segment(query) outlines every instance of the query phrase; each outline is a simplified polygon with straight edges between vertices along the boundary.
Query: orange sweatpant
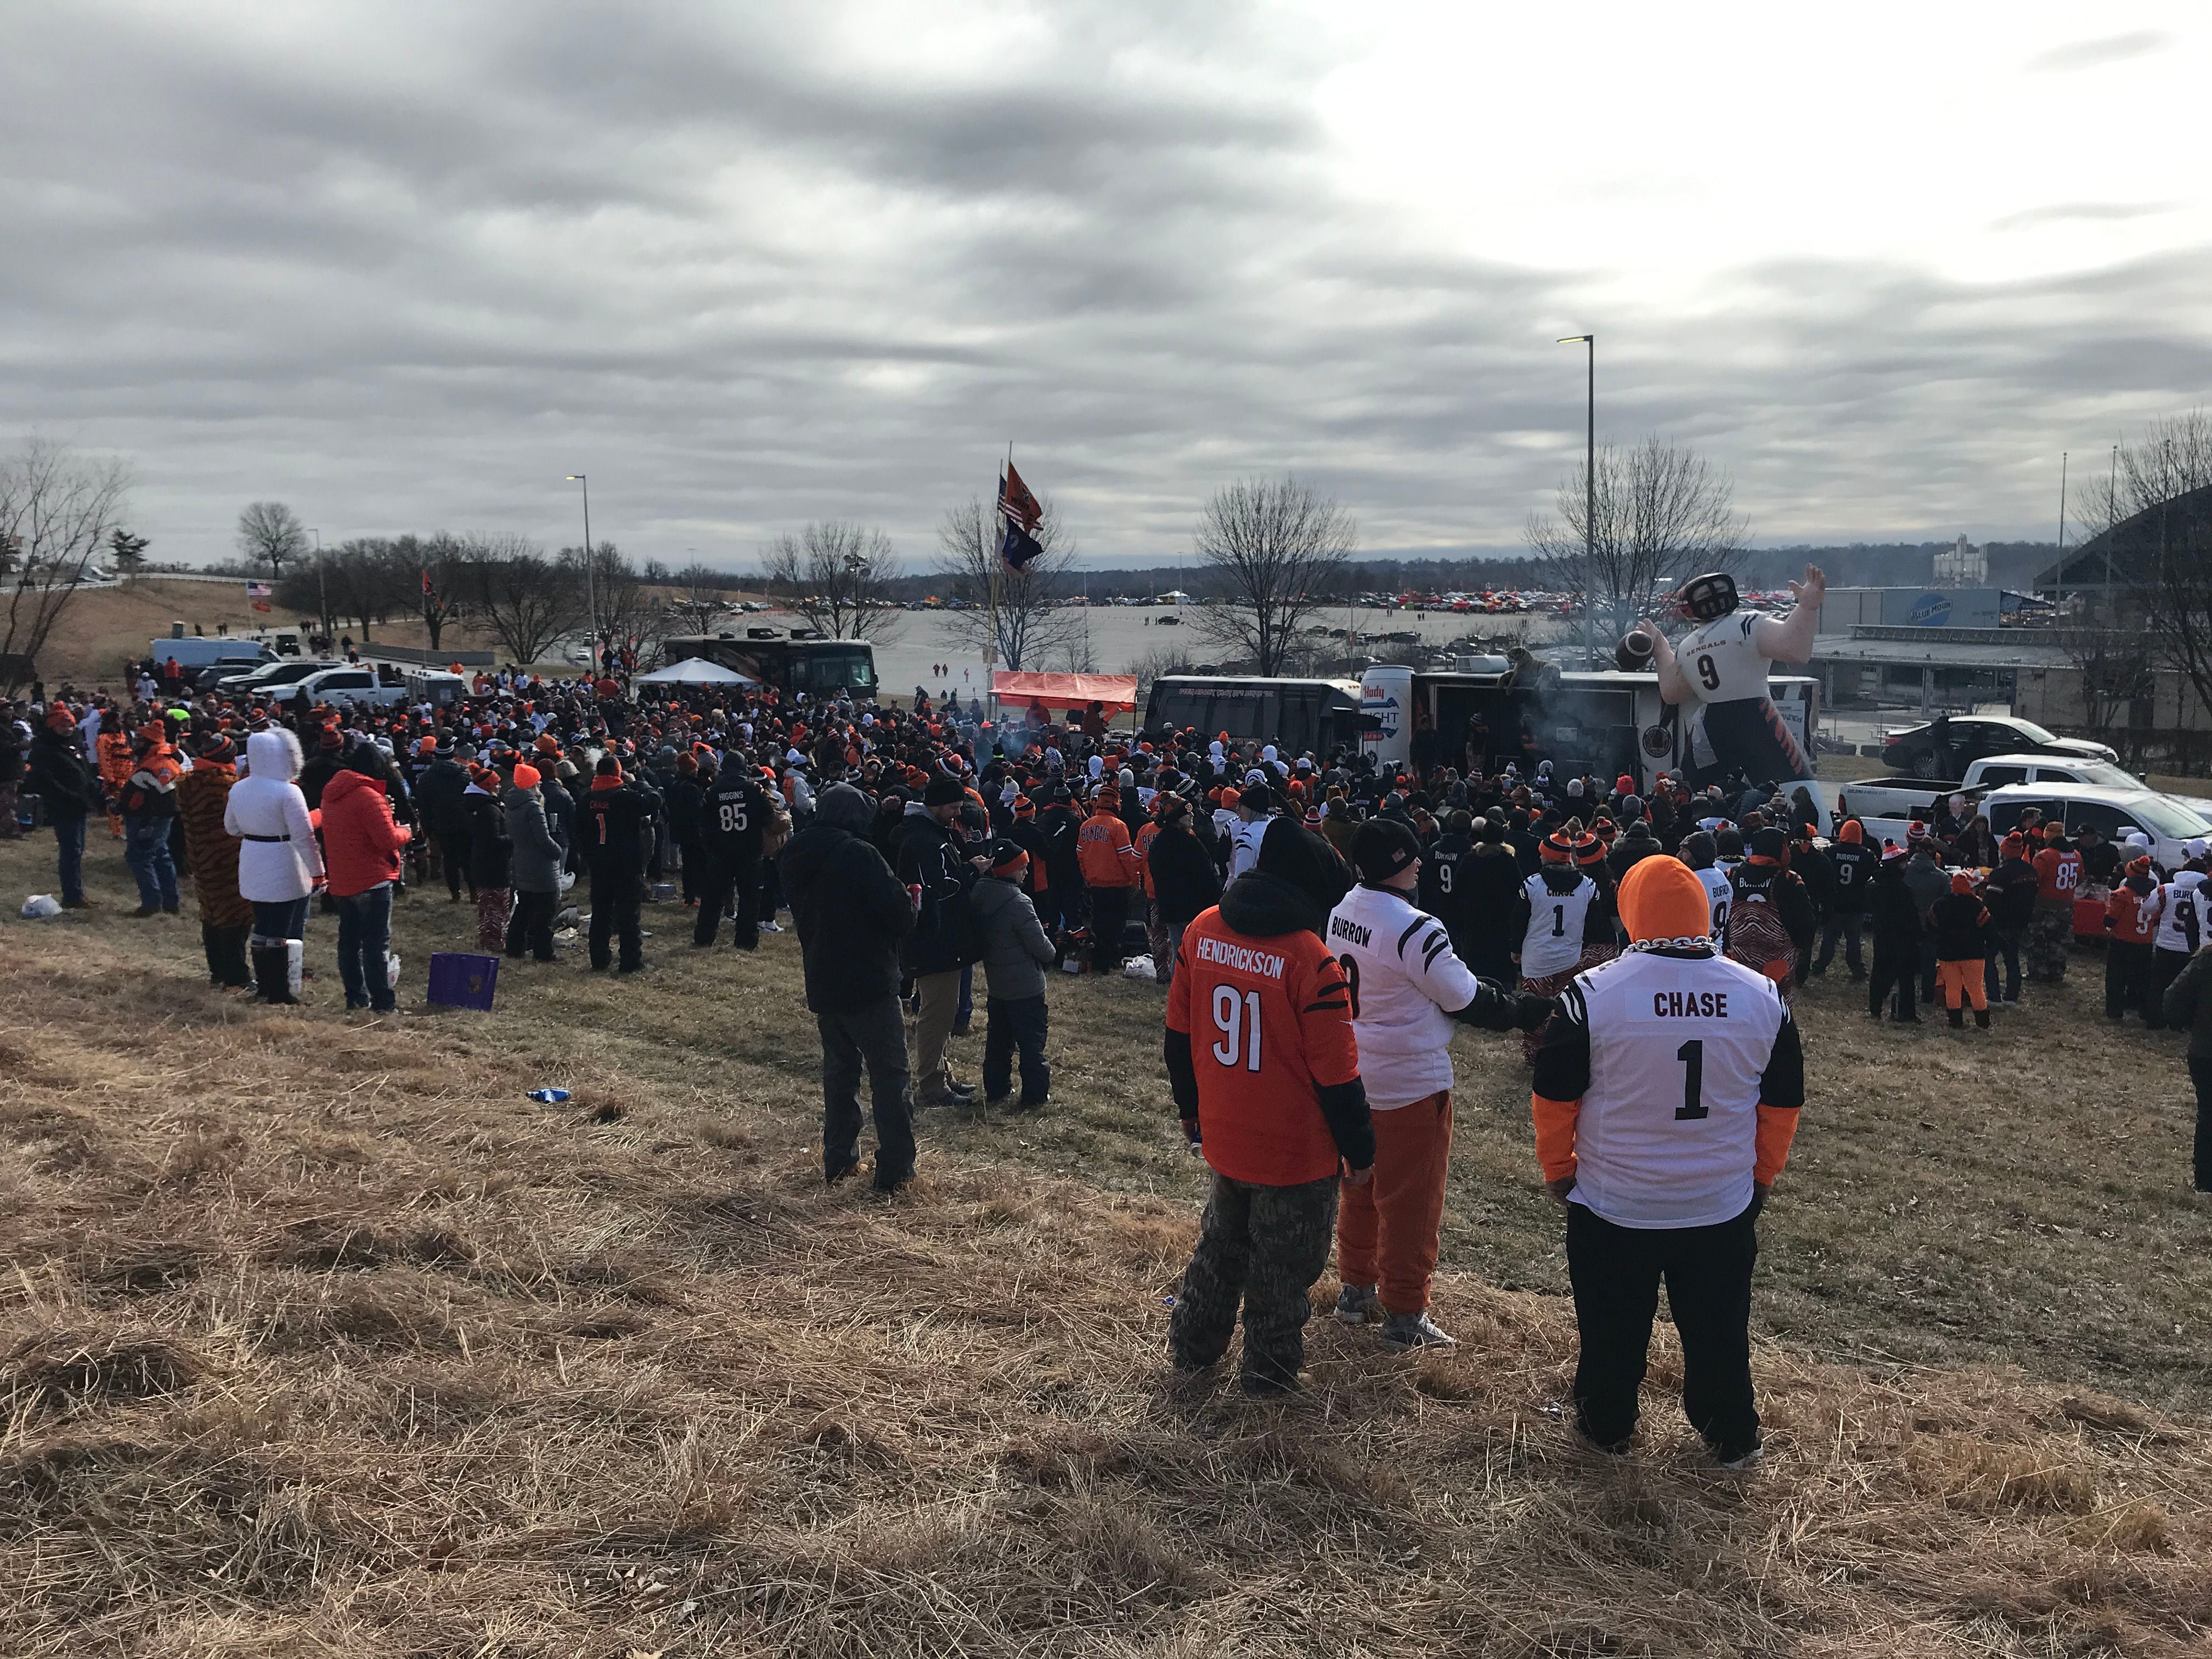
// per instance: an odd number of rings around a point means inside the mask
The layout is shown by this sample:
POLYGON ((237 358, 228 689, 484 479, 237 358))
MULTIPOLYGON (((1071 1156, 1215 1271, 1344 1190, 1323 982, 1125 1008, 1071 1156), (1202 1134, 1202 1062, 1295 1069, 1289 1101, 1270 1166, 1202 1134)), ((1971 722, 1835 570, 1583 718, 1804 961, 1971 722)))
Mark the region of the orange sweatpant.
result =
POLYGON ((1979 960, 1965 961, 1939 961, 1937 967, 1938 993, 1947 1010, 1960 1009, 1962 994, 1977 1012, 1986 1010, 1987 1000, 1984 963, 1979 960))
POLYGON ((1342 1187, 1338 1221, 1339 1273, 1346 1285, 1379 1285, 1380 1301, 1388 1312, 1410 1314, 1426 1310, 1436 1261, 1453 1119, 1450 1094, 1447 1090, 1401 1108, 1376 1110, 1371 1115, 1377 1146, 1373 1177, 1366 1185, 1342 1187))

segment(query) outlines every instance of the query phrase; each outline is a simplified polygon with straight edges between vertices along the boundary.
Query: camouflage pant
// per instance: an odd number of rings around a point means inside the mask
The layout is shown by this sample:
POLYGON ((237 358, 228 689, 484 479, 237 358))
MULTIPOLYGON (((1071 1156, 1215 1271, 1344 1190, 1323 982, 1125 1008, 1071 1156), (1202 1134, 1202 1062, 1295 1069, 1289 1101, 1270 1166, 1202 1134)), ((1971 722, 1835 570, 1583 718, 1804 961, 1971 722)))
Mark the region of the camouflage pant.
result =
POLYGON ((1202 1220, 1200 1239, 1182 1282, 1170 1322, 1170 1348, 1176 1364, 1189 1370, 1208 1366, 1225 1354, 1242 1302, 1245 1331, 1242 1372, 1245 1385, 1258 1390, 1293 1387, 1304 1358, 1303 1328, 1310 1316, 1310 1290, 1326 1267, 1340 1199, 1337 1176, 1284 1188, 1233 1181, 1217 1173, 1202 1220))
POLYGON ((2065 976, 2073 933, 2073 916, 2070 904, 2048 905, 2039 903, 2031 918, 2026 934, 2025 968, 2029 980, 2058 981, 2065 976))

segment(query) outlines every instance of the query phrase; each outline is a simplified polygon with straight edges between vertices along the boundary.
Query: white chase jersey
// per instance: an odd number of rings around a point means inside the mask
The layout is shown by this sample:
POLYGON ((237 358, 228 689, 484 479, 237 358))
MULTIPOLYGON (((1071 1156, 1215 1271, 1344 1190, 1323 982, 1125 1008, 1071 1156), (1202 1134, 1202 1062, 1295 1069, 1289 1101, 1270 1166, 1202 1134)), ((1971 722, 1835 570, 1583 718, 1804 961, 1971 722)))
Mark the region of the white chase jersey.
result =
POLYGON ((1246 872, 1255 864, 1266 831, 1272 819, 1264 816, 1248 823, 1237 821, 1230 830, 1231 849, 1229 872, 1231 879, 1246 872))
POLYGON ((1574 979, 1561 997, 1563 1012, 1586 1023, 1589 1043, 1589 1081, 1576 1121, 1577 1180, 1570 1199, 1615 1224, 1633 1228, 1683 1228, 1717 1224, 1740 1215, 1753 1196, 1760 1084, 1789 1014, 1772 981, 1723 957, 1681 957, 1635 951, 1574 979))
POLYGON ((1706 890, 1711 927, 1711 935, 1717 942, 1724 939, 1727 922, 1733 901, 1733 888, 1729 871, 1715 866, 1692 871, 1706 890))
POLYGON ((1578 962, 1583 951, 1584 926, 1589 904, 1596 895, 1595 883, 1587 877, 1580 878, 1575 889, 1565 895, 1552 892, 1540 872, 1527 877, 1522 888, 1531 911, 1522 945, 1520 971, 1522 978, 1540 978, 1568 970, 1578 962))
POLYGON ((2159 890, 2158 897, 2163 907, 2152 944, 2158 950, 2191 954, 2203 941, 2208 918, 2203 873, 2185 870, 2159 890))
POLYGON ((1452 1087, 1449 1011, 1463 1009, 1478 996, 1476 976, 1454 954, 1444 925, 1394 891, 1355 885, 1332 912, 1325 934, 1348 988, 1362 1079, 1370 1108, 1386 1109, 1404 1106, 1452 1087))
POLYGON ((1729 615, 1698 627, 1675 645, 1674 651, 1681 672, 1704 703, 1721 703, 1767 696, 1769 664, 1756 648, 1756 629, 1764 617, 1760 612, 1741 609, 1729 615))

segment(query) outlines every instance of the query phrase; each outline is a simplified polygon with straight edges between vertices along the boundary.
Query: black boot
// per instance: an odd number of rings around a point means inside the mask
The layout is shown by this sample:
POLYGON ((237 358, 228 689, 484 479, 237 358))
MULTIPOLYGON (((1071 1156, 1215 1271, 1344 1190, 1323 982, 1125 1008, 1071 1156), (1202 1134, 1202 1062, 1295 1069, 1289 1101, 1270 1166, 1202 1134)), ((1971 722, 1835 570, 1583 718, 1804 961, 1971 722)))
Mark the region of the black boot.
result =
POLYGON ((258 1000, 276 1006, 296 1006, 300 1000, 291 993, 289 981, 289 952, 282 945, 275 948, 258 948, 252 952, 258 1000))
POLYGON ((1990 1028, 1990 1012, 1985 1008, 1975 1010, 1975 1023, 1978 1029, 1986 1030, 1990 1028))
POLYGON ((1949 1025, 1954 1029, 1963 1029, 1963 1019, 1964 1011, 1962 1007, 1951 1007, 1948 1012, 1949 1025))

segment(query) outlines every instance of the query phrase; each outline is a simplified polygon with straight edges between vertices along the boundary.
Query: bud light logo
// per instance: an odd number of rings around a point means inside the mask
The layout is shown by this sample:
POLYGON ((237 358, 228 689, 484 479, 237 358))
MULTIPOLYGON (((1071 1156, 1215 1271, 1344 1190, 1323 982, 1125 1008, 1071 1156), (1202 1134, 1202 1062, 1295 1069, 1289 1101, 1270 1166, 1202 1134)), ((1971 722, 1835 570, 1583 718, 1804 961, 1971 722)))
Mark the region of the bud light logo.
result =
POLYGON ((1923 627, 1940 627, 1949 623, 1953 611, 1952 599, 1947 595, 1932 592, 1924 594, 1914 603, 1908 617, 1909 625, 1923 627))

